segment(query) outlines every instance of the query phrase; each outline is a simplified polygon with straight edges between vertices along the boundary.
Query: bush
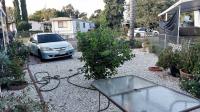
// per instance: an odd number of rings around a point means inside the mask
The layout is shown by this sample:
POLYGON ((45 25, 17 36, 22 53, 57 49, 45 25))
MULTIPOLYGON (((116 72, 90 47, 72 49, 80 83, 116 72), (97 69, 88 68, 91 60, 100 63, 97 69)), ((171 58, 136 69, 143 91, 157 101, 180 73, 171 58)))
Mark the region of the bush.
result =
POLYGON ((150 45, 149 48, 149 52, 152 53, 153 53, 159 56, 162 51, 162 48, 158 45, 150 45))
POLYGON ((142 48, 142 41, 136 40, 131 40, 126 42, 131 46, 133 46, 133 48, 142 48))
POLYGON ((188 72, 190 75, 191 73, 193 78, 190 79, 182 78, 180 82, 181 82, 180 85, 182 88, 196 97, 200 98, 200 91, 199 93, 200 89, 200 44, 193 44, 195 45, 191 45, 188 50, 188 48, 182 50, 182 68, 188 72))
POLYGON ((21 63, 22 67, 23 65, 28 58, 29 54, 29 52, 30 52, 28 47, 23 44, 22 42, 18 41, 14 41, 8 45, 8 49, 7 54, 9 58, 9 59, 14 60, 15 59, 19 59, 17 60, 21 63))
POLYGON ((31 27, 31 24, 26 21, 22 21, 18 23, 17 26, 17 30, 20 31, 29 31, 27 30, 31 29, 32 25, 31 27))
POLYGON ((94 79, 103 79, 108 78, 116 74, 117 73, 116 68, 118 67, 126 61, 131 59, 133 55, 131 54, 131 50, 129 49, 129 45, 124 41, 117 39, 116 40, 117 34, 117 33, 108 28, 103 28, 105 29, 100 28, 95 30, 94 30, 87 33, 78 33, 78 48, 82 53, 81 61, 85 61, 84 70, 86 78, 89 79, 93 78, 94 79))

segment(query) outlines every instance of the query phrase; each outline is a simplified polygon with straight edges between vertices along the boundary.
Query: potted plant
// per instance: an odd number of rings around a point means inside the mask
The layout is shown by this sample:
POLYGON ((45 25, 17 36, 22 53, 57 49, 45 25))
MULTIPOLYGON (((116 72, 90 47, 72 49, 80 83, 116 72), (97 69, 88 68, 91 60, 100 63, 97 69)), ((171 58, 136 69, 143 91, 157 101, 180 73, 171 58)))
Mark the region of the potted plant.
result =
POLYGON ((200 74, 200 62, 199 64, 200 60, 200 44, 195 44, 193 45, 192 45, 188 48, 182 50, 182 67, 180 71, 181 72, 181 76, 188 78, 190 78, 194 77, 195 74, 200 74))
POLYGON ((167 69, 169 68, 171 73, 171 75, 176 77, 179 76, 180 73, 179 70, 181 63, 180 51, 173 51, 171 47, 167 48, 159 55, 158 61, 156 65, 160 67, 164 67, 162 68, 167 69))
POLYGON ((87 33, 79 33, 78 36, 78 47, 82 54, 81 60, 85 62, 84 69, 85 77, 88 79, 96 79, 94 80, 109 78, 117 73, 116 67, 117 68, 118 67, 126 61, 132 59, 133 55, 129 46, 125 41, 118 39, 117 38, 118 33, 108 28, 104 28, 100 27, 102 28, 96 29, 87 33))

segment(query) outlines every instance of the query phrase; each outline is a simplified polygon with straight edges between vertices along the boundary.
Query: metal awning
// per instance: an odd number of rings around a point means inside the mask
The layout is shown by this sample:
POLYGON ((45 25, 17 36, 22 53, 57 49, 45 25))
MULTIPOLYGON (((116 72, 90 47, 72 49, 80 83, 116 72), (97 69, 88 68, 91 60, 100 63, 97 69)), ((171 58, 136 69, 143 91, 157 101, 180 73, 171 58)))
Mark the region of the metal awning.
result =
POLYGON ((159 16, 161 16, 167 13, 170 14, 174 12, 176 11, 174 10, 178 10, 177 9, 180 5, 181 11, 181 12, 185 12, 192 11, 200 10, 200 0, 180 0, 173 5, 167 9, 163 12, 158 15, 159 16))

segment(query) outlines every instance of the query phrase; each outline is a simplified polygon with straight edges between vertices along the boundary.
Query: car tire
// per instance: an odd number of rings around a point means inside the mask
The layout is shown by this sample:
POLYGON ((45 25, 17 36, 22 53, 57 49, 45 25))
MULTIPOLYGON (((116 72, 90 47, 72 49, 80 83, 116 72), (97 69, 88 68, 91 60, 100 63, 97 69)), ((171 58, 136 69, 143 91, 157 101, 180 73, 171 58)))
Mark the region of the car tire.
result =
POLYGON ((156 31, 153 35, 157 37, 158 35, 159 37, 159 35, 156 31))
POLYGON ((136 37, 141 37, 141 35, 142 34, 138 33, 137 32, 136 37))
POLYGON ((44 62, 45 60, 43 58, 40 50, 38 50, 38 56, 41 62, 44 62))

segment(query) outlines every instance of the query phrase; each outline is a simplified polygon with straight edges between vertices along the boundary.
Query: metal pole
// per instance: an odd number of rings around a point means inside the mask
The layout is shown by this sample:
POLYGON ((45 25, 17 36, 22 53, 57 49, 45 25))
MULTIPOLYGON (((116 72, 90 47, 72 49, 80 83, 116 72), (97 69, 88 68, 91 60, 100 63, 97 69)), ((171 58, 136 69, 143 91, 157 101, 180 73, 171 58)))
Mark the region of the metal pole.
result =
POLYGON ((178 14, 179 12, 178 17, 179 15, 178 20, 178 31, 177 40, 177 44, 180 44, 180 20, 181 10, 181 6, 179 4, 179 8, 178 12, 179 10, 178 14))

